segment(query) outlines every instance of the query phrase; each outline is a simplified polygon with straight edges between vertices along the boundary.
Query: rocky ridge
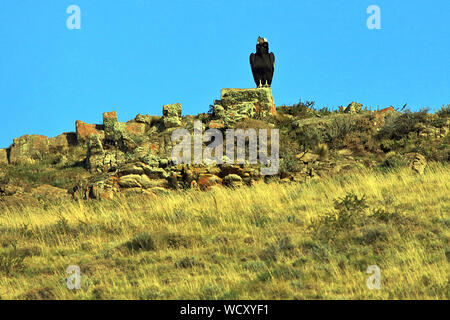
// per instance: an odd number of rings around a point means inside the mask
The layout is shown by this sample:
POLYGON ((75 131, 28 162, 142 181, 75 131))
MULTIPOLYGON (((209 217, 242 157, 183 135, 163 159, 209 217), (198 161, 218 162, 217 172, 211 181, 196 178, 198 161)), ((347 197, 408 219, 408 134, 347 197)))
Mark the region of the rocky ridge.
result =
MULTIPOLYGON (((381 163, 374 157, 357 157, 358 149, 338 148, 328 149, 327 145, 318 144, 313 148, 303 148, 291 158, 282 154, 282 161, 284 165, 276 176, 261 176, 259 165, 241 164, 221 164, 175 165, 171 159, 171 152, 175 143, 171 141, 171 133, 178 128, 185 128, 192 132, 194 120, 202 121, 204 129, 212 128, 224 131, 229 128, 275 128, 302 133, 317 129, 322 136, 330 135, 337 119, 363 119, 378 131, 385 126, 387 119, 397 113, 392 107, 377 111, 363 111, 361 104, 354 102, 334 114, 324 115, 309 108, 302 111, 313 115, 302 119, 285 112, 283 108, 276 108, 270 87, 255 89, 222 89, 220 100, 215 100, 209 112, 195 116, 182 116, 182 106, 178 103, 163 106, 162 116, 139 115, 127 122, 119 122, 116 111, 103 113, 103 124, 89 124, 77 119, 74 132, 67 132, 52 138, 39 135, 26 135, 15 139, 9 148, 0 150, 0 197, 23 196, 50 198, 96 199, 112 199, 118 194, 140 194, 151 197, 168 193, 172 190, 194 188, 205 190, 221 186, 235 188, 245 185, 251 186, 259 182, 276 181, 286 183, 300 183, 310 179, 339 174, 361 168, 374 167, 381 163), (80 168, 77 178, 67 190, 47 183, 36 183, 31 187, 13 180, 8 173, 16 167, 37 166, 41 164, 49 165, 57 171, 75 167, 80 168)), ((442 140, 448 137, 449 123, 447 119, 437 127, 423 125, 415 129, 418 137, 442 140)), ((423 174, 427 161, 426 157, 417 152, 409 152, 401 155, 416 173, 423 174)), ((286 143, 289 135, 284 134, 280 141, 281 146, 286 143)))

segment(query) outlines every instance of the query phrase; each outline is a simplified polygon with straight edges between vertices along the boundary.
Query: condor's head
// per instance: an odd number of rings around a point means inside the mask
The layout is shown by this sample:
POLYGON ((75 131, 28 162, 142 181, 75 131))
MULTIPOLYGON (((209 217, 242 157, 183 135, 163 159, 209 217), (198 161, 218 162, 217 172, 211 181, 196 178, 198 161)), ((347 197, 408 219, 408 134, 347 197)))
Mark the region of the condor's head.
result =
POLYGON ((268 42, 266 38, 258 37, 256 48, 256 53, 260 55, 264 54, 268 54, 269 52, 269 46, 268 42))

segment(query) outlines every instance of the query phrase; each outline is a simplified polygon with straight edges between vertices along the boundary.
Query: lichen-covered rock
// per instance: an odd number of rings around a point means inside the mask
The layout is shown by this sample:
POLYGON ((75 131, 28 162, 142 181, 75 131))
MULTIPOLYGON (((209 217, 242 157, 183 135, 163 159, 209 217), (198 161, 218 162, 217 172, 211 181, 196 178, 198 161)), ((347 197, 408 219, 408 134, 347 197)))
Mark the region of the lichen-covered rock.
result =
POLYGON ((131 175, 122 176, 119 180, 119 186, 125 188, 140 188, 142 187, 141 180, 141 175, 135 174, 129 174, 131 175))
POLYGON ((240 187, 243 185, 243 181, 241 177, 239 175, 235 174, 228 174, 223 180, 223 185, 227 187, 235 188, 240 187))
POLYGON ((132 136, 142 136, 145 132, 145 124, 136 122, 128 122, 126 123, 125 124, 125 129, 126 133, 132 136))
POLYGON ((162 188, 167 188, 169 187, 169 183, 168 180, 164 179, 149 179, 149 180, 145 187, 149 189, 157 187, 162 188))
POLYGON ((165 196, 170 194, 170 191, 164 188, 160 187, 154 187, 147 190, 158 196, 165 196))
POLYGON ((87 159, 86 157, 87 162, 86 164, 88 169, 92 172, 97 171, 103 172, 103 166, 104 162, 105 154, 102 143, 98 135, 92 135, 87 138, 87 147, 88 145, 87 154, 87 159))
POLYGON ((122 175, 136 174, 140 174, 139 175, 144 173, 143 164, 141 163, 128 163, 123 166, 119 168, 118 173, 122 175))
POLYGON ((68 153, 71 146, 75 146, 77 143, 77 134, 74 132, 67 132, 54 137, 49 139, 49 151, 52 153, 61 153, 66 154, 68 153))
POLYGON ((422 155, 418 153, 410 153, 405 155, 410 159, 409 166, 414 172, 415 172, 419 174, 423 174, 425 169, 427 165, 427 161, 425 157, 422 155))
POLYGON ((346 113, 348 113, 353 114, 358 113, 362 111, 362 104, 355 102, 351 102, 344 111, 346 113))
POLYGON ((139 123, 143 123, 152 126, 156 124, 161 120, 161 116, 157 116, 145 115, 138 114, 135 118, 135 121, 139 123))
POLYGON ((111 111, 113 112, 107 112, 103 113, 103 123, 105 135, 105 139, 117 142, 118 141, 122 139, 125 126, 123 123, 119 123, 117 116, 116 111, 111 111))
POLYGON ((169 176, 166 171, 162 168, 145 165, 143 168, 145 173, 149 178, 154 179, 164 179, 168 177, 169 176))
POLYGON ((233 174, 242 177, 244 176, 245 170, 238 165, 223 164, 222 166, 221 164, 221 169, 220 176, 223 177, 233 174))
POLYGON ((171 128, 181 126, 181 123, 182 107, 180 103, 174 103, 176 104, 164 105, 163 108, 163 118, 164 126, 167 128, 171 128))
POLYGON ((152 182, 152 181, 147 175, 143 174, 139 175, 140 174, 131 174, 124 176, 120 177, 119 182, 119 186, 123 188, 143 188, 147 189, 158 185, 158 183, 152 182))
POLYGON ((115 111, 111 112, 107 112, 103 114, 103 118, 105 135, 105 139, 112 143, 115 147, 127 152, 132 152, 149 137, 145 134, 146 130, 146 124, 132 120, 125 123, 119 122, 115 111))
POLYGON ((8 156, 8 150, 6 149, 0 149, 0 164, 7 164, 9 163, 8 156))
POLYGON ((14 142, 10 149, 10 164, 23 164, 32 163, 43 158, 49 151, 49 144, 48 137, 40 135, 26 135, 14 139, 14 142))
POLYGON ((139 161, 153 167, 158 167, 160 158, 156 155, 154 153, 153 145, 149 144, 147 145, 142 145, 136 148, 134 152, 134 158, 139 161))
POLYGON ((67 191, 67 190, 55 187, 50 185, 44 184, 32 190, 32 195, 36 197, 40 197, 53 200, 56 199, 70 199, 70 195, 67 191))
POLYGON ((93 135, 98 136, 100 140, 104 140, 104 135, 103 126, 101 125, 93 124, 89 124, 84 122, 80 120, 76 120, 76 130, 78 142, 81 144, 87 142, 89 136, 93 135))
POLYGON ((217 185, 221 185, 222 183, 222 179, 219 177, 213 174, 202 174, 199 176, 198 185, 201 190, 205 190, 210 189, 211 186, 217 185))
POLYGON ((72 195, 74 200, 78 200, 95 199, 99 200, 104 199, 112 199, 114 191, 118 189, 117 178, 109 173, 104 173, 100 174, 96 174, 87 178, 79 180, 77 184, 70 192, 72 195))
POLYGON ((223 120, 226 126, 230 126, 234 123, 239 121, 246 117, 255 118, 259 118, 277 114, 271 88, 238 89, 233 89, 225 88, 221 90, 221 100, 215 101, 214 112, 214 117, 223 120))
POLYGON ((296 157, 303 162, 306 163, 312 163, 318 160, 319 159, 319 155, 310 152, 306 152, 302 154, 300 154, 296 157))

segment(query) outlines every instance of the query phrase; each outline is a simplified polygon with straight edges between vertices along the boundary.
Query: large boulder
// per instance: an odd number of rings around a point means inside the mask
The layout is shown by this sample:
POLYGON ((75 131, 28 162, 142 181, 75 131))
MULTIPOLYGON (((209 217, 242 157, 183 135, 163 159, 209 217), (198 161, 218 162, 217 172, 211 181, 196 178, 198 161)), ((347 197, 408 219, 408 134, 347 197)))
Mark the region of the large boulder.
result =
POLYGON ((70 193, 71 193, 75 200, 92 199, 112 199, 114 192, 118 191, 118 179, 109 173, 104 173, 100 174, 96 174, 84 179, 79 180, 77 184, 70 193))
POLYGON ((124 176, 120 177, 119 182, 119 186, 123 188, 146 188, 144 189, 150 188, 155 186, 155 184, 151 181, 147 175, 143 174, 139 175, 140 174, 131 174, 124 176))
POLYGON ((122 137, 124 129, 124 125, 121 123, 119 123, 117 116, 116 111, 111 111, 113 112, 104 112, 103 115, 103 123, 105 134, 105 139, 113 141, 118 141, 123 138, 122 137))
POLYGON ((235 89, 237 88, 225 88, 221 90, 221 100, 216 100, 214 106, 214 116, 224 121, 227 126, 247 117, 254 118, 260 118, 275 114, 276 110, 271 88, 235 89))
POLYGON ((355 102, 351 102, 344 111, 346 113, 348 113, 353 114, 361 112, 362 110, 363 105, 359 103, 355 102))
POLYGON ((13 144, 10 149, 10 164, 25 164, 32 163, 36 161, 41 160, 45 155, 49 153, 49 141, 48 137, 40 135, 25 135, 19 138, 15 138, 13 144))
POLYGON ((97 172, 95 171, 104 172, 103 168, 105 155, 104 147, 98 135, 92 135, 88 137, 87 144, 88 149, 87 150, 86 164, 88 169, 92 172, 97 172))
POLYGON ((125 123, 119 122, 117 116, 116 111, 103 113, 103 123, 105 134, 105 139, 111 141, 116 146, 128 152, 131 152, 148 137, 145 136, 146 124, 138 121, 132 120, 125 123))
POLYGON ((243 184, 243 180, 239 175, 235 174, 228 174, 223 180, 223 185, 228 187, 233 188, 241 187, 243 184))
POLYGON ((91 135, 98 136, 100 140, 103 140, 105 136, 104 132, 103 128, 104 129, 102 125, 93 124, 89 124, 84 122, 80 120, 76 120, 76 131, 78 142, 81 144, 86 143, 88 139, 91 135))
POLYGON ((181 123, 182 107, 180 103, 174 103, 176 104, 164 105, 163 108, 163 118, 164 126, 167 128, 177 127, 181 126, 181 123))

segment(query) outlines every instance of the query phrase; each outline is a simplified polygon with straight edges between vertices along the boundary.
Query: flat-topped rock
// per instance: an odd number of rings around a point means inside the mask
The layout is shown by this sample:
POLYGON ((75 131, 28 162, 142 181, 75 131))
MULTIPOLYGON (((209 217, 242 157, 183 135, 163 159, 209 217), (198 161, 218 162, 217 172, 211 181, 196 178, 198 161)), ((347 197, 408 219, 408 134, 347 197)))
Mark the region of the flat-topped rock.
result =
POLYGON ((274 115, 276 110, 271 88, 254 88, 250 89, 228 88, 221 89, 221 100, 216 100, 214 107, 214 114, 216 118, 224 121, 226 125, 228 125, 241 120, 246 117, 255 118, 259 118, 274 115))

